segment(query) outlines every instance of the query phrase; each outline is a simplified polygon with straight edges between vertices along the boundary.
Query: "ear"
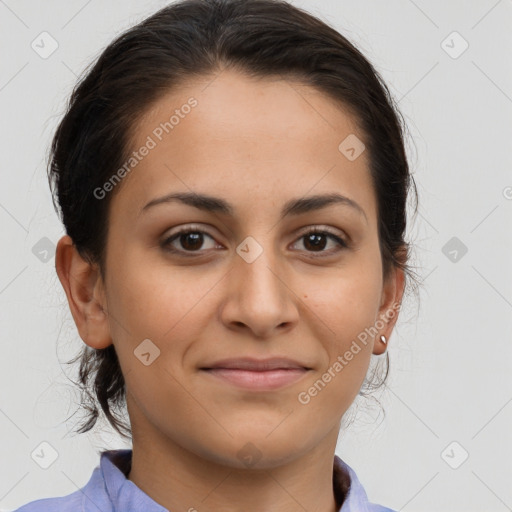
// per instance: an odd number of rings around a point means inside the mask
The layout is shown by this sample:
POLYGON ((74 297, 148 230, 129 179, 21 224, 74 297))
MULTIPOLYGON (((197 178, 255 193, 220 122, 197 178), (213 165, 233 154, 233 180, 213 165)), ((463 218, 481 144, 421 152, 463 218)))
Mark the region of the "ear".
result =
POLYGON ((382 291, 381 303, 378 314, 378 318, 376 321, 376 325, 378 332, 375 338, 373 350, 373 354, 380 355, 386 351, 387 345, 380 340, 380 336, 383 334, 388 342, 398 317, 404 291, 405 283, 405 275, 403 270, 398 268, 394 267, 388 276, 384 283, 382 291))
POLYGON ((96 349, 102 349, 112 344, 108 319, 104 287, 98 267, 87 262, 81 257, 69 236, 65 235, 58 241, 55 258, 56 270, 60 281, 66 293, 70 309, 81 338, 89 346, 96 349))

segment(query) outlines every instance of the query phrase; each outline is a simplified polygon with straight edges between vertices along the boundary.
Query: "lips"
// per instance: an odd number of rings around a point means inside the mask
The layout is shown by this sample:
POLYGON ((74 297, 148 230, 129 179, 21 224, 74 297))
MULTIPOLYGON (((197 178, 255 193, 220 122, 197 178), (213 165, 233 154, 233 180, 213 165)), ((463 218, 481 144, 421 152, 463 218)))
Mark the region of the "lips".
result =
POLYGON ((301 362, 285 357, 277 357, 265 359, 243 357, 217 361, 199 369, 207 376, 217 382, 248 391, 259 392, 272 392, 289 387, 304 378, 312 368, 301 362))
POLYGON ((298 370, 308 370, 312 369, 305 364, 289 358, 281 357, 261 359, 246 357, 234 358, 217 361, 200 369, 205 370, 220 369, 239 370, 243 370, 256 372, 260 372, 276 370, 289 370, 293 369, 298 370))

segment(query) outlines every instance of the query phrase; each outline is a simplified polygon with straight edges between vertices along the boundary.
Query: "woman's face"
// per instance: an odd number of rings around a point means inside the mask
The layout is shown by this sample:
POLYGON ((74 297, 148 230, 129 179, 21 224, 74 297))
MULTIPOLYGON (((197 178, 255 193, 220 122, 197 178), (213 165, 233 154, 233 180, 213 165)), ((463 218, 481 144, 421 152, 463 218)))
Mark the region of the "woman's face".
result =
POLYGON ((260 459, 260 468, 296 458, 327 440, 335 445, 341 418, 356 396, 366 374, 372 352, 380 355, 386 347, 379 341, 380 334, 390 335, 397 314, 374 337, 365 333, 401 298, 403 280, 398 272, 384 284, 378 240, 376 199, 370 178, 368 154, 361 145, 362 137, 351 117, 317 90, 284 80, 258 80, 227 70, 218 75, 187 83, 155 104, 137 126, 133 150, 138 152, 137 163, 126 172, 112 198, 109 221, 105 283, 101 285, 104 309, 110 318, 102 334, 83 339, 97 349, 113 343, 126 381, 128 405, 135 443, 150 439, 161 447, 174 444, 206 459, 232 466, 247 466, 247 455, 260 459), (286 383, 272 386, 269 372, 260 385, 229 381, 256 373, 205 370, 221 360, 233 358, 267 359, 275 357, 289 358, 310 370, 276 370, 273 377, 286 383), (329 202, 307 200, 312 197, 338 194, 349 199, 329 202), (170 194, 187 194, 189 201, 161 199, 170 194), (168 239, 185 227, 192 233, 168 239))

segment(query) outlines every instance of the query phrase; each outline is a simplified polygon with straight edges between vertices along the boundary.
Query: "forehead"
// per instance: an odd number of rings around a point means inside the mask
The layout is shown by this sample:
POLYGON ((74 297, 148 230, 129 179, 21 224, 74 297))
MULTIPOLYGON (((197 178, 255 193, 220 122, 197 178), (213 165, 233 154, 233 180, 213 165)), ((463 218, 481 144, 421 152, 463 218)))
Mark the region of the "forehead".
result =
POLYGON ((345 141, 354 142, 362 147, 363 137, 355 119, 347 110, 316 89, 296 82, 279 78, 255 78, 230 70, 225 70, 216 75, 210 75, 189 81, 160 98, 133 128, 132 150, 137 151, 144 147, 148 148, 122 181, 123 192, 114 200, 139 211, 146 202, 158 195, 175 191, 200 192, 223 197, 246 206, 247 211, 257 208, 279 206, 290 198, 311 194, 337 192, 350 197, 362 205, 368 217, 375 216, 375 200, 368 168, 368 156, 365 150, 355 159, 347 158, 345 141))

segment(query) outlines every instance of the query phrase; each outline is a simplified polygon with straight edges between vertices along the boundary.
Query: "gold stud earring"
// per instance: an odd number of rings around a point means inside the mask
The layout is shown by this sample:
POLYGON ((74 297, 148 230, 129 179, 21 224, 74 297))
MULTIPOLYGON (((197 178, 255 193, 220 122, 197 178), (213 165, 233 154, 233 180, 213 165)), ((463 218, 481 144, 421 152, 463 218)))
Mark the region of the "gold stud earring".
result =
POLYGON ((380 339, 382 342, 383 343, 386 345, 387 345, 387 340, 385 336, 383 334, 382 336, 381 334, 380 339))

